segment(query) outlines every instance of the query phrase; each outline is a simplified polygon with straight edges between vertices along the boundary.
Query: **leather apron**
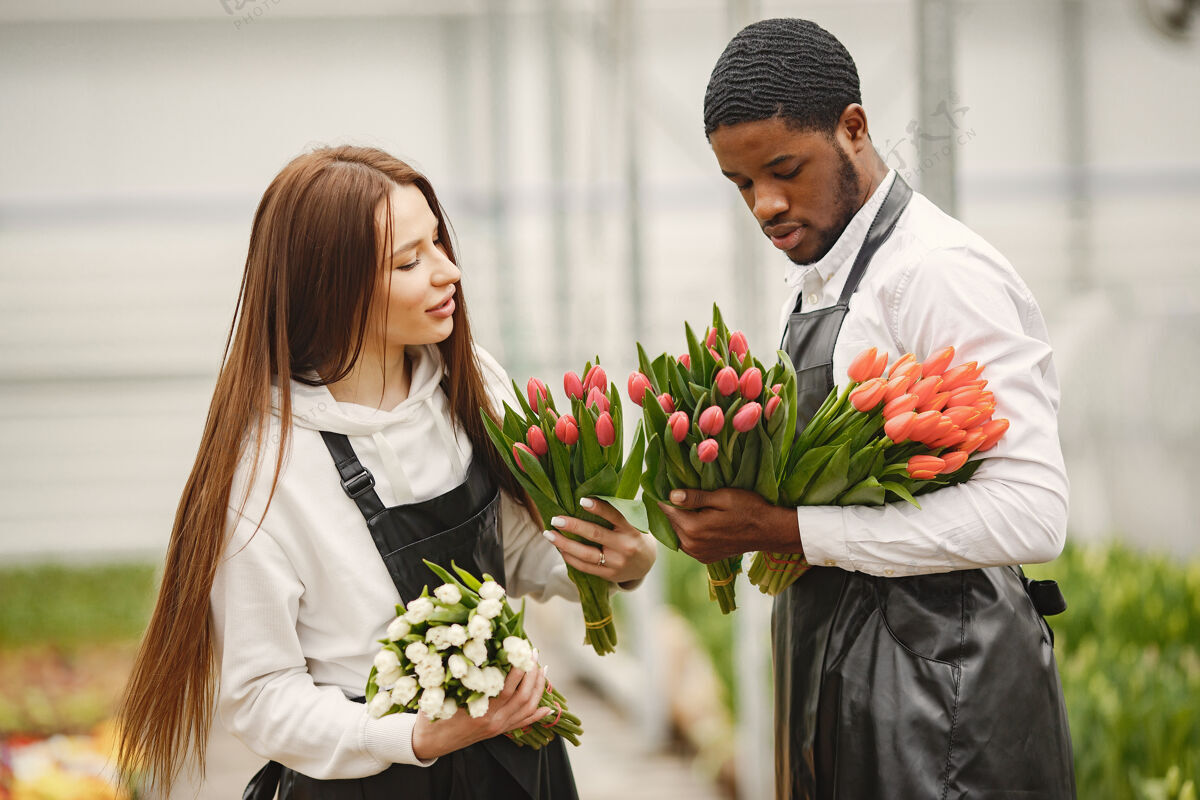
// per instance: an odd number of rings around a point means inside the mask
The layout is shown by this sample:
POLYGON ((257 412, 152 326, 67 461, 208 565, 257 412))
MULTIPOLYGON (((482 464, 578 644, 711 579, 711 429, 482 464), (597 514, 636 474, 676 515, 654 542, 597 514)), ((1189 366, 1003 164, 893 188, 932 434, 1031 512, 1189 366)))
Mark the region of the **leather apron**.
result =
MULTIPOLYGON (((899 578, 885 578, 816 565, 775 599, 772 617, 775 698, 776 796, 790 800, 875 800, 881 798, 1075 798, 1074 777, 1068 722, 1048 626, 1032 601, 1019 567, 996 567, 899 578)), ((802 430, 833 387, 833 350, 851 299, 873 255, 892 232, 913 191, 897 176, 867 235, 836 306, 790 316, 782 345, 796 366, 799 412, 796 426, 802 430)), ((1057 587, 1046 581, 1037 588, 1061 604, 1057 587)), ((1054 613, 1053 601, 1041 607, 1043 613, 1054 613)))
MULTIPOLYGON (((355 454, 347 436, 322 431, 322 437, 338 468, 343 489, 363 514, 369 532, 403 601, 409 601, 438 580, 422 561, 427 559, 449 570, 452 562, 478 576, 485 572, 504 585, 505 575, 499 521, 500 498, 496 483, 480 461, 473 461, 464 482, 450 491, 420 503, 385 508, 374 488, 374 479, 355 454)), ((561 737, 538 750, 520 747, 502 735, 442 756, 430 767, 396 764, 375 775, 359 779, 317 780, 270 761, 246 787, 242 800, 272 800, 278 787, 279 800, 528 800, 578 800, 573 777, 561 737)))

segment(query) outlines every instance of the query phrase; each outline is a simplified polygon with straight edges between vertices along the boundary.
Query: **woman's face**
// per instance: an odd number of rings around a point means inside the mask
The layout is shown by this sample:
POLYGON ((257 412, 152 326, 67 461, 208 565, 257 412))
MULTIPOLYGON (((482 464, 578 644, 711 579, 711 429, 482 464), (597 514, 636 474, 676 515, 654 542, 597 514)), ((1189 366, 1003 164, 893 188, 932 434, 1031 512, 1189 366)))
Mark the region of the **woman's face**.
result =
POLYGON ((449 259, 439 238, 438 222, 421 191, 414 185, 394 185, 389 196, 391 217, 389 221, 387 204, 381 202, 377 214, 378 242, 385 243, 389 241, 386 235, 390 221, 392 253, 382 256, 385 268, 373 308, 379 330, 387 350, 408 345, 432 344, 445 340, 453 330, 456 285, 461 274, 456 265, 449 259))

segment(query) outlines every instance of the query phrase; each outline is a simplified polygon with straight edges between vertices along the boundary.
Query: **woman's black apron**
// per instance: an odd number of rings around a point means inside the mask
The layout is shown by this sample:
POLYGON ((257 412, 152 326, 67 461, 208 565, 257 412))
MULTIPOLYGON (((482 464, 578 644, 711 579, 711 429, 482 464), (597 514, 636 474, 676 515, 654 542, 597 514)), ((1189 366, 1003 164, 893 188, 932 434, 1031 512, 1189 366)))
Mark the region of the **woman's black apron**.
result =
MULTIPOLYGON (((882 578, 829 566, 814 566, 775 600, 772 621, 775 688, 776 791, 778 799, 860 800, 934 798, 1074 798, 1074 776, 1068 723, 1052 647, 1052 634, 1041 615, 1065 609, 1054 582, 1027 582, 1018 567, 996 567, 899 578, 882 578)), ((799 410, 797 429, 802 429, 834 386, 833 351, 850 300, 875 252, 892 232, 913 191, 897 176, 869 231, 836 306, 790 316, 783 345, 796 367, 799 410)))
MULTIPOLYGON (((322 431, 323 438, 337 466, 343 489, 363 513, 368 529, 401 597, 407 601, 420 595, 424 586, 440 582, 423 562, 425 558, 448 569, 452 562, 476 575, 487 572, 503 585, 506 580, 499 523, 499 490, 482 463, 473 460, 464 483, 444 494, 419 503, 385 508, 374 488, 374 479, 357 458, 347 436, 322 431)), ((376 775, 360 779, 316 780, 271 761, 247 786, 242 800, 272 800, 278 787, 279 800, 566 800, 578 800, 573 777, 561 737, 539 750, 520 747, 502 735, 440 757, 431 767, 397 764, 376 775)))

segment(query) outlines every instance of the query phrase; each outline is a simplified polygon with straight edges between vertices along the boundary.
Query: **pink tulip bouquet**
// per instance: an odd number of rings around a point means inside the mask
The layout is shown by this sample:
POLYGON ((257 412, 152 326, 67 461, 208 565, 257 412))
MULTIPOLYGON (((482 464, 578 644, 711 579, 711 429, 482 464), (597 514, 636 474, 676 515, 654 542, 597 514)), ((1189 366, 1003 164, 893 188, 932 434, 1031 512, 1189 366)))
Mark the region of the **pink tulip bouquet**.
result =
MULTIPOLYGON (((610 503, 638 528, 647 528, 642 504, 634 500, 641 477, 644 445, 641 423, 636 428, 628 457, 623 454, 622 408, 618 388, 610 384, 602 367, 587 363, 582 379, 575 371, 564 374, 564 388, 570 412, 560 415, 546 383, 530 377, 524 397, 514 382, 514 390, 521 408, 516 411, 506 403, 500 426, 484 413, 483 419, 495 448, 537 507, 545 530, 554 516, 570 516, 611 527, 609 522, 583 509, 578 502, 585 497, 597 497, 610 503)), ((568 566, 569 575, 579 590, 585 621, 586 641, 601 655, 614 651, 617 641, 610 604, 611 582, 568 566)), ((595 543, 564 533, 588 545, 595 543)))
MULTIPOLYGON (((668 549, 679 549, 678 537, 657 503, 666 502, 671 490, 678 488, 716 489, 727 487, 756 491, 771 503, 779 502, 779 480, 794 437, 796 409, 794 368, 781 351, 776 364, 769 369, 751 355, 744 333, 727 329, 719 309, 714 304, 712 328, 707 329, 702 342, 685 323, 688 352, 677 357, 664 353, 651 361, 639 343, 639 369, 628 377, 628 394, 642 409, 646 437, 646 470, 642 480, 643 497, 650 530, 668 549)), ((725 614, 736 608, 734 579, 741 570, 741 555, 707 565, 710 595, 725 614)))
MULTIPOLYGON (((954 347, 946 347, 922 363, 909 352, 888 367, 888 355, 870 348, 858 355, 848 368, 849 383, 842 389, 835 388, 794 442, 784 465, 778 500, 780 505, 880 505, 892 500, 904 500, 920 508, 915 496, 969 479, 981 462, 968 457, 992 449, 1010 426, 1007 419, 993 419, 996 401, 982 376, 983 367, 974 362, 953 366, 954 347)), ((798 554, 758 553, 747 575, 765 594, 778 594, 807 570, 809 564, 798 554)))

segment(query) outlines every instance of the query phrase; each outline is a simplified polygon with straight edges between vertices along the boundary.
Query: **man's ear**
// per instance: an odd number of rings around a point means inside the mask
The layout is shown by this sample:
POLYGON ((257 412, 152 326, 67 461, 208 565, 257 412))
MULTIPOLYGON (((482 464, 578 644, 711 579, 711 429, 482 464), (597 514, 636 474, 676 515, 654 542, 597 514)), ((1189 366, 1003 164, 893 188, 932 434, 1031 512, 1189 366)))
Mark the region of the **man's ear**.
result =
POLYGON ((856 154, 871 145, 868 124, 865 110, 860 104, 852 103, 844 109, 838 123, 837 135, 845 147, 856 154))

